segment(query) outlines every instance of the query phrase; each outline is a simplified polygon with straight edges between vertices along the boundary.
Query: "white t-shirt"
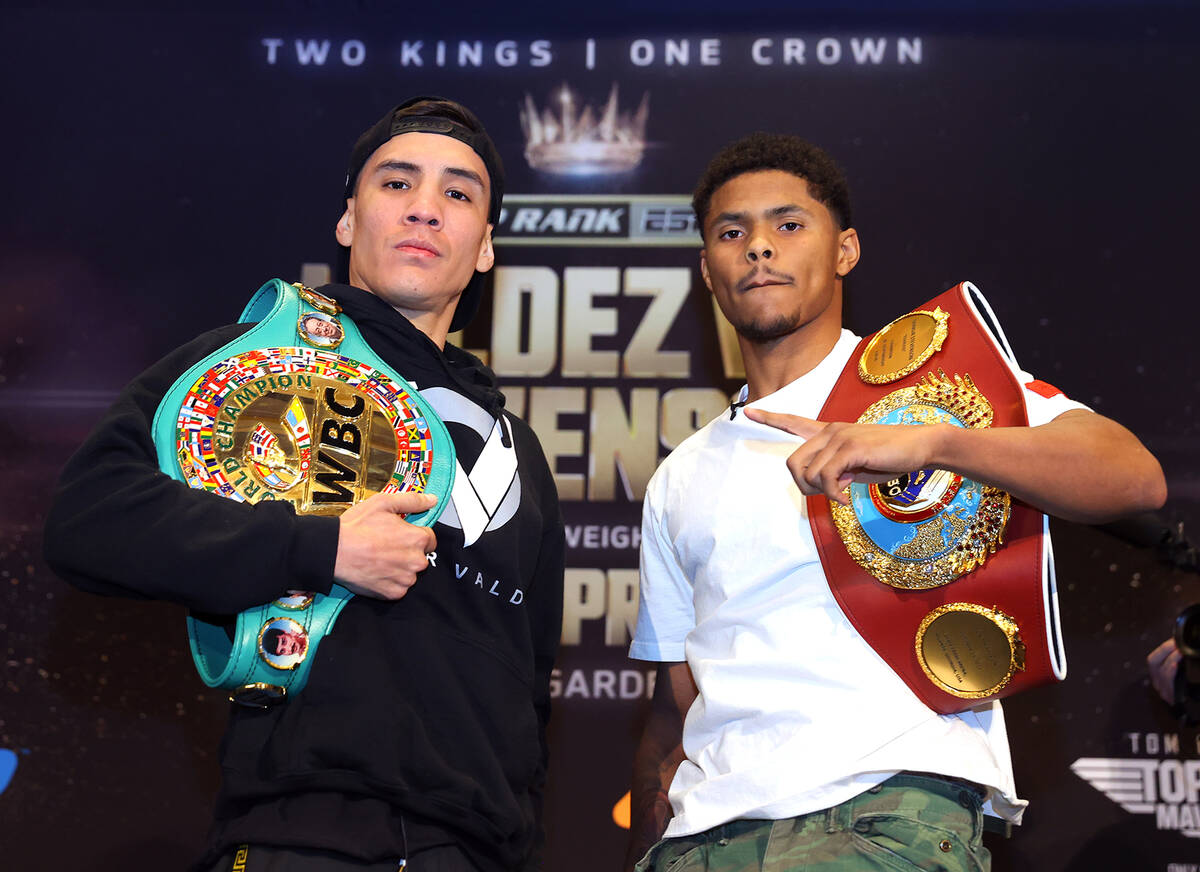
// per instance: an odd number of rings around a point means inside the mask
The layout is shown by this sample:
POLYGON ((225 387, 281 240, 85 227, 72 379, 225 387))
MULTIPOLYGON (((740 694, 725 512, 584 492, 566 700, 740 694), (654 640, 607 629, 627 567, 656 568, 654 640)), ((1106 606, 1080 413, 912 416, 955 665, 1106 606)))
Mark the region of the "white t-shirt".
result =
MULTIPOLYGON (((786 469, 785 460, 803 439, 727 411, 682 443, 660 466, 648 485, 643 512, 640 607, 630 657, 654 661, 687 661, 700 692, 686 717, 682 744, 686 755, 668 793, 675 813, 665 834, 668 838, 700 832, 734 819, 780 819, 819 810, 846 800, 902 770, 937 772, 989 786, 992 811, 1018 822, 1026 802, 1017 798, 1001 708, 997 702, 955 715, 941 716, 926 707, 854 629, 830 592, 810 529, 805 500, 786 469)), ((844 329, 835 347, 816 369, 749 406, 816 418, 859 340, 844 329)), ((1086 408, 1059 395, 1049 398, 1025 389, 1030 425, 1043 424, 1071 408, 1086 408)), ((1023 386, 1033 377, 1017 372, 1023 386)))

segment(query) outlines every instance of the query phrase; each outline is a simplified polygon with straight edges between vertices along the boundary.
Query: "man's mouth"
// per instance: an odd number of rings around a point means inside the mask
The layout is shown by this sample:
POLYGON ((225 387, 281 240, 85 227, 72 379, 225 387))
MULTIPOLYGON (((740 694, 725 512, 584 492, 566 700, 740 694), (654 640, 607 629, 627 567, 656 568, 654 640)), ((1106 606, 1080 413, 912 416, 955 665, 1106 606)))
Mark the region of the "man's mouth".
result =
POLYGON ((393 247, 402 253, 409 254, 420 257, 435 257, 440 255, 440 251, 430 243, 420 239, 411 238, 400 241, 393 247))
POLYGON ((769 286, 788 284, 792 280, 788 277, 772 275, 764 275, 760 273, 756 273, 748 276, 738 283, 737 290, 742 292, 769 286))

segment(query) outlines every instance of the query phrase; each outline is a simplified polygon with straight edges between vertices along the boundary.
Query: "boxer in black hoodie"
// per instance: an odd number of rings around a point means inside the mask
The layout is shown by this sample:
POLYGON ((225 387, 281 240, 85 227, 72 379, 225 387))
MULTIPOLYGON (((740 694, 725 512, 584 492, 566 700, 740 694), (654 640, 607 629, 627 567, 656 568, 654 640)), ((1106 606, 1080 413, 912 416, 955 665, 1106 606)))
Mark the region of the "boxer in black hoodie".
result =
POLYGON ((94 593, 170 600, 207 614, 232 614, 298 590, 328 592, 335 581, 355 593, 322 643, 304 691, 267 710, 233 705, 220 756, 223 778, 201 870, 382 870, 503 872, 540 869, 550 675, 560 636, 564 550, 562 522, 553 480, 534 433, 506 412, 492 374, 477 358, 445 341, 476 312, 480 274, 493 266, 491 233, 500 213, 503 167, 485 130, 469 109, 441 98, 415 98, 393 109, 361 136, 352 152, 337 240, 349 252, 348 282, 316 289, 337 302, 378 356, 415 386, 448 426, 460 467, 453 500, 433 529, 409 524, 404 515, 428 510, 435 498, 419 493, 377 494, 336 517, 297 515, 286 502, 241 503, 188 487, 159 472, 150 423, 166 391, 185 370, 249 328, 245 323, 211 330, 166 357, 133 380, 65 469, 46 528, 46 559, 66 581, 94 593))

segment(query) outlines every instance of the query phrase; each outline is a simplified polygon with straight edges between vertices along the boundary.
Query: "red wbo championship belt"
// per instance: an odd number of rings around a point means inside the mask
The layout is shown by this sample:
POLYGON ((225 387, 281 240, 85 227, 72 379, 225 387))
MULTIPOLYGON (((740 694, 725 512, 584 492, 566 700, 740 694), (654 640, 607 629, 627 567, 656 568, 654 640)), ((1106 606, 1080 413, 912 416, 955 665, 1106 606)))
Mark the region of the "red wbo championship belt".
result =
MULTIPOLYGON (((858 631, 925 704, 941 714, 962 711, 1033 686, 1062 679, 1066 673, 1047 520, 1043 514, 994 487, 945 470, 923 468, 881 484, 850 484, 848 507, 819 496, 807 497, 810 522, 830 587, 840 607, 858 631)), ((986 301, 974 286, 965 281, 860 342, 820 413, 819 420, 904 425, 949 424, 967 428, 1028 426, 1023 393, 1015 375, 1015 360, 986 301)))

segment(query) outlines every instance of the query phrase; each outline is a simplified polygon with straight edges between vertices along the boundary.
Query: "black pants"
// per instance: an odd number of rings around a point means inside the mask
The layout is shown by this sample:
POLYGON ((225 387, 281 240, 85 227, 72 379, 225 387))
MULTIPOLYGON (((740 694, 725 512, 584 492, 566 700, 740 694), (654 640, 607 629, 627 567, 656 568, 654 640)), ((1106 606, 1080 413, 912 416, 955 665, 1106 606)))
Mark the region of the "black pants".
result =
POLYGON ((384 861, 366 862, 329 852, 299 848, 283 848, 252 845, 232 850, 203 872, 398 872, 401 868, 405 872, 479 872, 463 852, 455 846, 440 846, 416 852, 408 860, 406 865, 400 866, 400 858, 384 861))

